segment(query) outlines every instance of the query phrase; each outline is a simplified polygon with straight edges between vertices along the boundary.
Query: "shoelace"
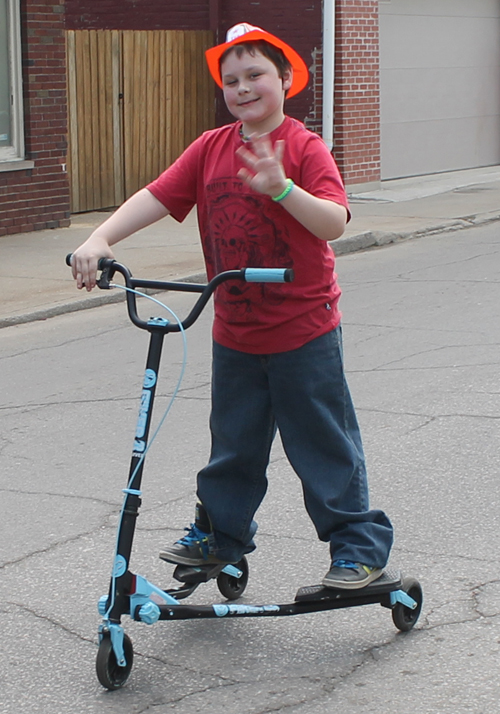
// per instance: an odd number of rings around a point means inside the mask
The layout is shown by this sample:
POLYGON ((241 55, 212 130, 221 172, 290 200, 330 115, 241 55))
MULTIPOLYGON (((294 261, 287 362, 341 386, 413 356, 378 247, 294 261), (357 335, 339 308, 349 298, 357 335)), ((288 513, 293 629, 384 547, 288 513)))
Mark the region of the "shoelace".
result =
POLYGON ((184 529, 188 533, 176 542, 183 546, 190 547, 196 544, 199 546, 203 558, 207 559, 209 552, 208 534, 202 531, 194 524, 190 524, 190 528, 186 527, 184 529))
POLYGON ((353 569, 357 569, 359 567, 358 566, 355 562, 341 559, 337 559, 339 560, 335 560, 332 564, 332 567, 337 567, 353 569))
POLYGON ((176 542, 182 545, 188 546, 192 545, 195 541, 201 542, 207 534, 198 529, 198 527, 194 524, 190 524, 190 527, 185 527, 184 530, 187 531, 187 535, 184 536, 176 542))

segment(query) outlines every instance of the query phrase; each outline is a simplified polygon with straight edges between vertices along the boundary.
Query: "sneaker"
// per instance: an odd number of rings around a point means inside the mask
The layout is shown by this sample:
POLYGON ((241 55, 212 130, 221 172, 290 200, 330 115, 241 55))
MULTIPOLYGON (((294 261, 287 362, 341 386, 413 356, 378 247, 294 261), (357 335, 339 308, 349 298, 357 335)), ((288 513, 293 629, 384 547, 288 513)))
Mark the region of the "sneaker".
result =
POLYGON ((187 534, 171 546, 168 546, 159 553, 159 557, 168 562, 176 564, 192 566, 199 566, 207 564, 219 564, 222 562, 210 553, 210 534, 199 529, 195 524, 191 524, 190 528, 184 528, 187 534))
POLYGON ((363 564, 339 559, 334 561, 330 570, 324 578, 322 584, 326 587, 340 589, 359 589, 364 587, 378 578, 382 575, 383 570, 378 568, 372 568, 363 564))
POLYGON ((180 539, 172 546, 167 547, 158 554, 160 558, 169 562, 180 565, 194 566, 227 564, 214 556, 211 552, 212 526, 207 512, 203 505, 198 502, 195 507, 195 521, 189 528, 185 528, 187 535, 180 539))

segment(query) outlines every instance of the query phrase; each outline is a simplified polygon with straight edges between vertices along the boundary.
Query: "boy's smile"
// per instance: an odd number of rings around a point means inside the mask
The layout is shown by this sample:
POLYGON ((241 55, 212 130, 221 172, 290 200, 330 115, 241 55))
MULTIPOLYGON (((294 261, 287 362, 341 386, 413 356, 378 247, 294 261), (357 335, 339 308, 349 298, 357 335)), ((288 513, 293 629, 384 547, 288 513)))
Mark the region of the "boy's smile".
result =
POLYGON ((224 60, 221 65, 221 72, 225 102, 232 115, 243 122, 243 130, 245 134, 270 132, 281 124, 284 118, 283 106, 285 95, 285 91, 291 85, 291 72, 287 72, 283 78, 279 76, 277 68, 272 61, 256 50, 252 56, 246 50, 239 58, 235 52, 231 52, 224 60))

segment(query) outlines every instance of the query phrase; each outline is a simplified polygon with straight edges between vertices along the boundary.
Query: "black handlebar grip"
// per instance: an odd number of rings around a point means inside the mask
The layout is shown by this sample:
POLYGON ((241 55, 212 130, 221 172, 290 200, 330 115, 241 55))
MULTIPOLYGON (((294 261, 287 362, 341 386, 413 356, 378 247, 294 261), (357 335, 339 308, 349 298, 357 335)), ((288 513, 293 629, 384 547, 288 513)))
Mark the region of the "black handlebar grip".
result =
MULTIPOLYGON (((115 261, 112 259, 103 257, 99 259, 98 264, 98 270, 103 270, 111 266, 111 264, 115 261)), ((71 265, 72 253, 70 253, 66 255, 65 261, 67 266, 71 267, 71 265)))
POLYGON ((102 271, 110 267, 114 262, 115 264, 115 260, 113 259, 103 257, 99 259, 98 264, 98 270, 102 271))

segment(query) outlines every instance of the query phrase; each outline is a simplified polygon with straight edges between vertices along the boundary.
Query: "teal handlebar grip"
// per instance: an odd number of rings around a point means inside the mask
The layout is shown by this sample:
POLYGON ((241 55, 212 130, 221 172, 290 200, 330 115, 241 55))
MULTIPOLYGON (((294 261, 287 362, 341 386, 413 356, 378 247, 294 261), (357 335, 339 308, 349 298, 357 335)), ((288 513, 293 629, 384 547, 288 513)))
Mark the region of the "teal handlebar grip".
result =
POLYGON ((248 268, 244 269, 245 282, 271 282, 275 283, 288 282, 292 282, 294 278, 294 273, 292 269, 284 268, 248 268))

